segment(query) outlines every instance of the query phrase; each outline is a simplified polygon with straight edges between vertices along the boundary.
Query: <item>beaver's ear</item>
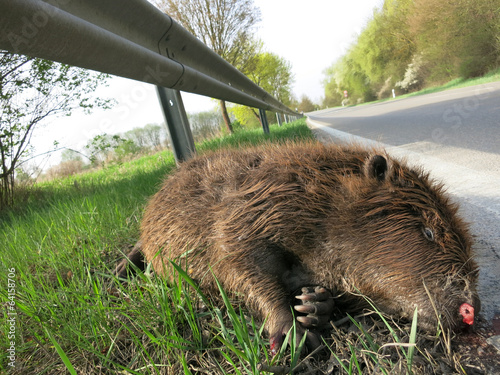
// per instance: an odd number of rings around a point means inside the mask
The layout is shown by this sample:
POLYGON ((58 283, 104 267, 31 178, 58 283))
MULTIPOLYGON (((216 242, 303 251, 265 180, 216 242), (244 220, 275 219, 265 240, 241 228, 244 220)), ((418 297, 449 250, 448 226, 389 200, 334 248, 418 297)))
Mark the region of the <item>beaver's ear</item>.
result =
POLYGON ((376 179, 379 181, 383 181, 387 178, 388 172, 388 163, 385 157, 378 155, 371 155, 365 162, 364 169, 364 173, 367 177, 376 179))

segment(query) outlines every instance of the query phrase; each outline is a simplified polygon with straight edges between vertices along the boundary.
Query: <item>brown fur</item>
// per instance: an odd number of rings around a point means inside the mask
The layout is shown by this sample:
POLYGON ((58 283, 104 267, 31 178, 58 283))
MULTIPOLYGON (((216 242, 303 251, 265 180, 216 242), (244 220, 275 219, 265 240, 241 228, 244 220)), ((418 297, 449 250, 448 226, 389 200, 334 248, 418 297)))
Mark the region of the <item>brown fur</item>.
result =
POLYGON ((410 318, 416 306, 419 312, 419 325, 430 330, 436 327, 436 316, 423 283, 427 287, 445 326, 454 329, 462 323, 458 307, 465 302, 480 310, 476 290, 478 270, 472 258, 470 236, 464 223, 457 215, 457 209, 446 197, 441 186, 431 182, 427 174, 391 159, 382 151, 366 150, 356 147, 326 146, 313 142, 240 150, 223 151, 198 157, 185 163, 164 184, 148 205, 142 224, 142 251, 157 273, 165 276, 164 265, 170 259, 179 262, 204 289, 215 289, 209 266, 227 291, 241 295, 247 305, 263 318, 267 317, 267 328, 271 335, 280 335, 291 326, 293 319, 290 306, 295 292, 303 286, 318 285, 349 295, 357 290, 372 299, 383 312, 410 318), (425 228, 432 230, 434 239, 425 238, 425 228))

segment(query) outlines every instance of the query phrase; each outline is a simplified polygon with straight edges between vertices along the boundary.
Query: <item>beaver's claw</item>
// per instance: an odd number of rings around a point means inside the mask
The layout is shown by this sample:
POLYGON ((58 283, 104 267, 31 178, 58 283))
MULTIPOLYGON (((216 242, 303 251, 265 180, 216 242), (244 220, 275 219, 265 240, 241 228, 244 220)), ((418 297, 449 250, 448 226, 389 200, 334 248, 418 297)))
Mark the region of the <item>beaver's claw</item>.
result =
POLYGON ((334 305, 332 295, 328 290, 322 287, 317 286, 315 287, 306 287, 302 288, 302 294, 295 297, 300 300, 303 304, 294 306, 295 311, 308 315, 297 317, 297 321, 299 321, 303 327, 308 329, 315 328, 319 329, 327 327, 334 305))
MULTIPOLYGON (((295 297, 302 302, 300 305, 295 305, 294 309, 298 312, 305 315, 298 316, 297 320, 300 324, 296 324, 296 345, 300 342, 304 335, 306 335, 306 345, 310 352, 321 345, 321 336, 318 331, 327 327, 331 313, 332 313, 334 304, 332 295, 327 289, 317 286, 315 287, 305 287, 301 289, 301 294, 295 297)), ((270 340, 271 354, 274 356, 278 351, 288 331, 292 326, 292 322, 288 322, 280 327, 277 331, 271 334, 270 340)))

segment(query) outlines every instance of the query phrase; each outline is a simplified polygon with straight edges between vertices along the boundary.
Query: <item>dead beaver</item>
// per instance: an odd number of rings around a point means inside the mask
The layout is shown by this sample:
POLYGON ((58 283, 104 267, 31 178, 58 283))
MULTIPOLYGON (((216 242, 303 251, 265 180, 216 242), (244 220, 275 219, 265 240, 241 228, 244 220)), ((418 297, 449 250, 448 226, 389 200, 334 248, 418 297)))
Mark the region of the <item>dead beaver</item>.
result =
MULTIPOLYGON (((457 215, 457 209, 446 197, 441 186, 431 182, 427 174, 388 157, 383 151, 367 150, 353 146, 324 145, 312 143, 271 145, 245 150, 222 151, 195 158, 182 164, 178 171, 169 177, 148 205, 143 219, 140 249, 159 275, 165 275, 164 268, 169 259, 179 262, 203 288, 212 289, 216 287, 211 272, 219 279, 226 291, 240 295, 248 307, 262 318, 267 318, 267 329, 273 342, 278 344, 294 322, 291 307, 303 287, 309 287, 298 298, 310 302, 295 308, 309 316, 298 317, 303 327, 310 328, 324 321, 331 309, 330 291, 350 296, 361 293, 371 298, 382 311, 396 316, 410 318, 417 306, 419 326, 430 331, 436 329, 438 313, 445 328, 455 329, 464 324, 472 325, 480 306, 476 290, 478 271, 472 256, 470 236, 464 223, 457 215), (315 284, 325 288, 311 289, 315 284)), ((139 264, 142 256, 137 247, 132 253, 132 262, 139 264)), ((118 269, 118 275, 126 275, 125 260, 118 269)))

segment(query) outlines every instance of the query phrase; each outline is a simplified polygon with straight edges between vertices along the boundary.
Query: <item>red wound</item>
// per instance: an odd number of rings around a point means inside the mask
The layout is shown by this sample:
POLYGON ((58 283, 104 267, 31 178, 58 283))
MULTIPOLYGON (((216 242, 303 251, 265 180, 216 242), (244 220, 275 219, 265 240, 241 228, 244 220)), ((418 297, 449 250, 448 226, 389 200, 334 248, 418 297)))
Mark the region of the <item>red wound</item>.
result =
POLYGON ((471 305, 467 303, 464 303, 460 306, 459 311, 463 318, 463 322, 471 326, 474 322, 474 309, 471 305))
POLYGON ((271 356, 275 356, 277 354, 278 350, 279 342, 273 337, 271 337, 270 340, 270 350, 271 356))

